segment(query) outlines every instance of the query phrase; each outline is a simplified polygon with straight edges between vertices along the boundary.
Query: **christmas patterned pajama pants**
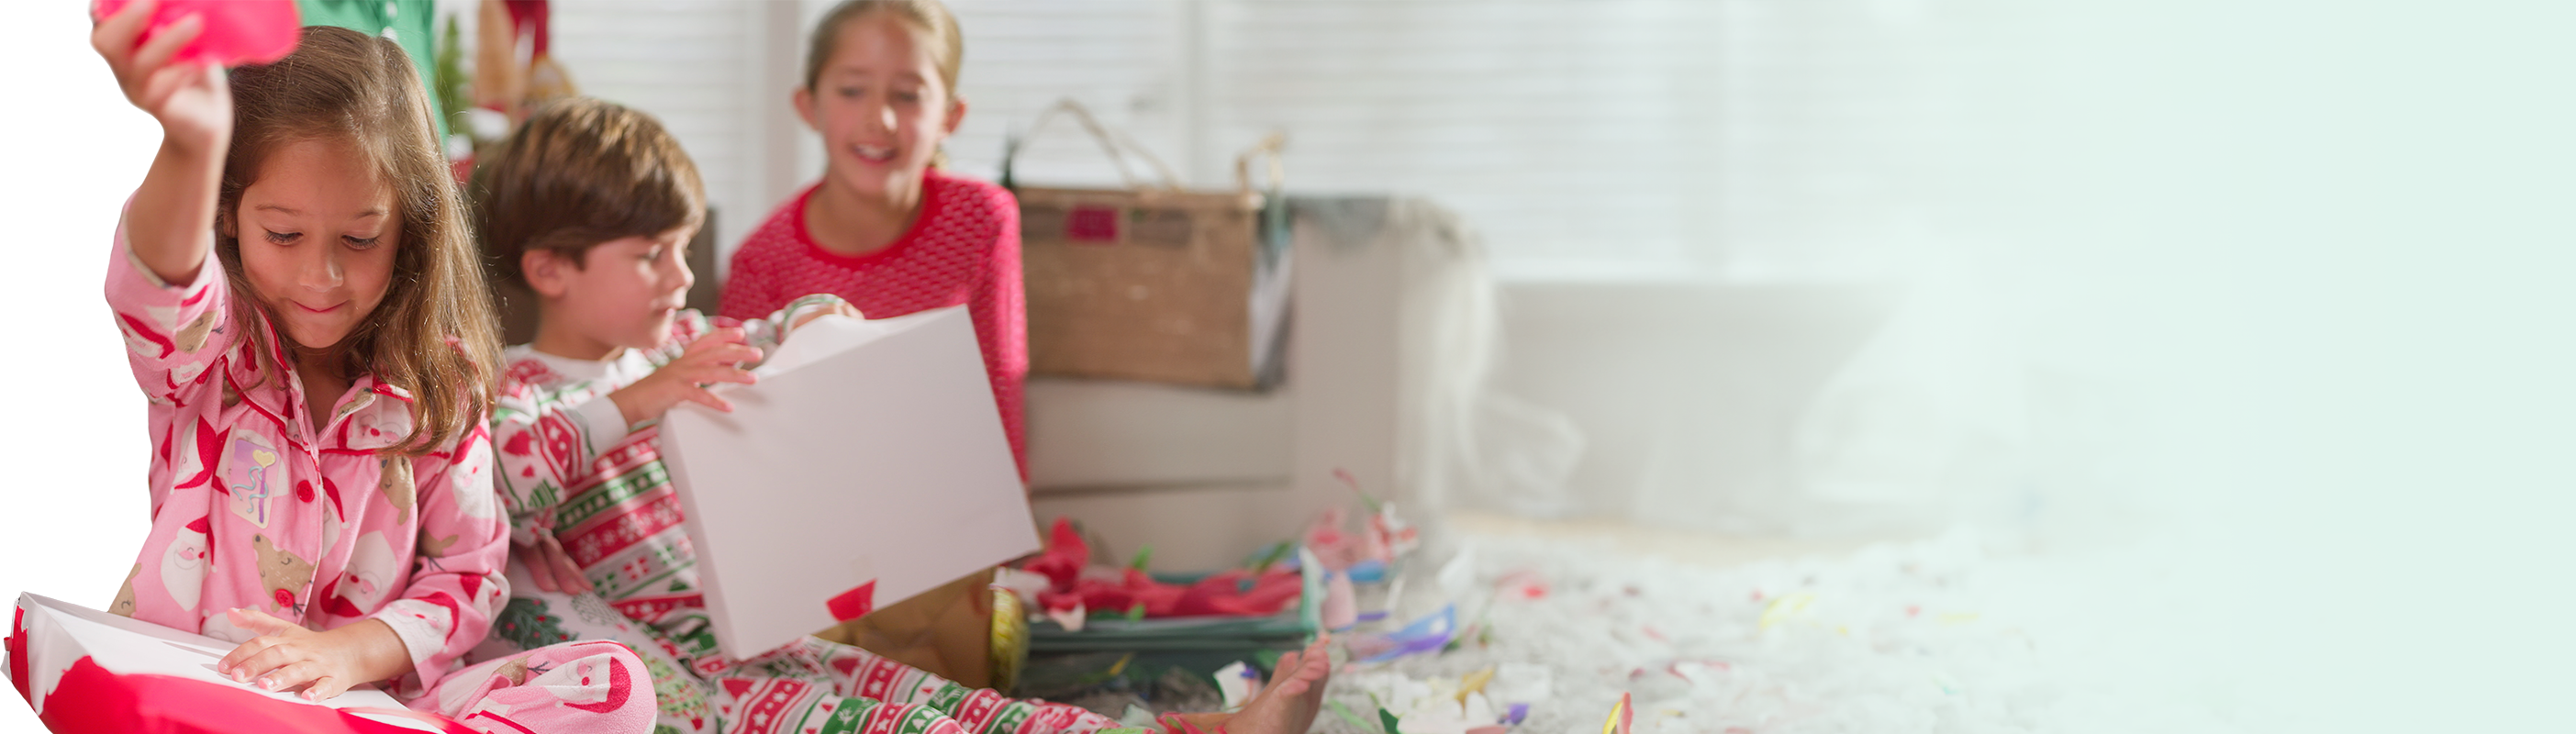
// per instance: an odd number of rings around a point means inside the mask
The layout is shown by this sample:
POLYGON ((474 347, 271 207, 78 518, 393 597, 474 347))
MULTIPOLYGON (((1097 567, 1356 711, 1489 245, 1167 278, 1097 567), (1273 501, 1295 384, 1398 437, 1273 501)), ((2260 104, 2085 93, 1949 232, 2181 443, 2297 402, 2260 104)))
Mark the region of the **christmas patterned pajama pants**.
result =
POLYGON ((623 616, 595 594, 567 595, 537 590, 513 564, 513 597, 486 641, 469 659, 480 660, 567 641, 617 641, 632 649, 652 678, 657 706, 655 734, 1086 734, 1118 725, 1113 721, 1075 706, 1034 700, 1015 700, 989 689, 972 689, 858 648, 810 637, 745 661, 730 661, 714 651, 702 609, 667 610, 649 626, 623 616))
POLYGON ((645 732, 655 725, 656 707, 643 661, 626 646, 608 641, 584 641, 551 645, 478 663, 448 674, 425 694, 406 703, 413 710, 440 714, 486 734, 532 734, 538 732, 645 732))

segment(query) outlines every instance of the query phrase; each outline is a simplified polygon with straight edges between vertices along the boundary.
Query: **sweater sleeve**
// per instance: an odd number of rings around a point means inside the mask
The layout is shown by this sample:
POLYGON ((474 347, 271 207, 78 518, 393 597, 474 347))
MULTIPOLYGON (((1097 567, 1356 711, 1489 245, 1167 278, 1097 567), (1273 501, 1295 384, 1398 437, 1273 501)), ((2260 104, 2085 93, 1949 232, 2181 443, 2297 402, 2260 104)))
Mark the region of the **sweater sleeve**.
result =
POLYGON ((466 653, 481 642, 510 593, 503 571, 509 535, 494 493, 493 460, 488 431, 478 425, 447 451, 413 459, 422 545, 416 548, 413 568, 401 596, 368 616, 387 624, 405 644, 415 671, 397 684, 401 694, 420 695, 457 667, 466 653))
POLYGON ((984 272, 977 281, 968 304, 1001 418, 1024 484, 1028 478, 1023 416, 1023 390, 1029 370, 1025 298, 1021 261, 1020 225, 1016 200, 1006 189, 992 188, 989 201, 994 229, 984 272))
MULTIPOLYGON (((609 394, 625 386, 585 381, 547 388, 519 372, 532 367, 514 366, 495 405, 491 439, 497 447, 497 488, 508 513, 512 540, 523 543, 535 541, 535 532, 554 528, 554 512, 573 480, 587 475, 599 457, 624 442, 635 428, 658 422, 657 416, 630 424, 609 394)), ((843 303, 837 296, 821 295, 799 299, 764 320, 740 322, 750 345, 767 355, 804 316, 843 303)), ((687 347, 717 327, 733 323, 728 319, 711 319, 692 309, 676 313, 671 340, 643 355, 657 369, 683 354, 687 347)))
POLYGON ((763 229, 755 231, 744 245, 733 254, 727 277, 720 294, 719 315, 730 319, 747 320, 760 317, 775 303, 778 277, 762 264, 764 254, 770 247, 763 229))
POLYGON ((176 405, 185 392, 182 388, 203 378, 208 368, 220 359, 230 340, 221 337, 237 333, 231 322, 229 286, 217 257, 210 251, 196 272, 186 283, 167 283, 142 264, 133 251, 121 218, 114 236, 114 245, 106 285, 106 296, 128 351, 128 358, 138 385, 155 404, 176 405))
POLYGON ((599 456, 623 442, 631 430, 615 402, 606 398, 610 387, 587 381, 546 388, 519 377, 515 368, 495 402, 490 441, 497 446, 494 485, 506 510, 512 539, 522 543, 534 542, 536 530, 552 530, 554 511, 564 498, 564 489, 574 478, 585 475, 599 456))

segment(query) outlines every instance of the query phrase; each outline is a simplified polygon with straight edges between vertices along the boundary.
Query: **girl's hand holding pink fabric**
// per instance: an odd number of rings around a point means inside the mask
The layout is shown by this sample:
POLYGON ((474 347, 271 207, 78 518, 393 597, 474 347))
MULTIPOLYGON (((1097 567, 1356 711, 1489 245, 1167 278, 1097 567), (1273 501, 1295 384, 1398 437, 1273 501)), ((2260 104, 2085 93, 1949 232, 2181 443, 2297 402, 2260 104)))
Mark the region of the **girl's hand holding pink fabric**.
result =
POLYGON ((199 152, 216 151, 228 143, 232 124, 231 98, 221 68, 210 64, 175 61, 182 48, 205 32, 205 18, 192 14, 159 30, 146 43, 137 44, 158 4, 157 0, 136 0, 100 22, 93 30, 93 47, 107 61, 130 103, 152 115, 165 129, 165 145, 174 144, 199 152))
POLYGON ((411 659, 399 637, 382 622, 370 619, 326 631, 313 631, 255 609, 228 610, 229 622, 261 635, 237 647, 216 664, 217 673, 273 691, 287 691, 303 685, 302 697, 315 702, 335 697, 355 686, 393 678, 411 669, 411 659))
POLYGON ((682 402, 696 402, 720 411, 731 412, 731 404, 704 387, 717 383, 752 384, 756 379, 739 365, 762 359, 759 350, 747 344, 745 331, 739 327, 716 328, 687 346, 681 355, 648 376, 609 395, 629 425, 656 418, 682 402))

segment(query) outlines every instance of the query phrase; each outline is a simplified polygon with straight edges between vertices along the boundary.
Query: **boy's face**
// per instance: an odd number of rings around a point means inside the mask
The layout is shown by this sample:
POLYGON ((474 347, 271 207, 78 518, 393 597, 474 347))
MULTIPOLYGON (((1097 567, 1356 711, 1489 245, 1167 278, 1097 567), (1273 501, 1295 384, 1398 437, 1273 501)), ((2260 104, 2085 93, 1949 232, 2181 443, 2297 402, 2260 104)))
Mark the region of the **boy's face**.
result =
POLYGON ((877 196, 909 187, 923 175, 941 143, 961 122, 965 107, 943 85, 934 49, 916 38, 916 29, 889 14, 875 13, 846 22, 839 33, 837 44, 811 89, 798 89, 793 101, 804 120, 823 137, 827 155, 827 174, 862 195, 877 196))
POLYGON ((616 348, 651 349, 670 339, 674 313, 681 308, 695 278, 685 262, 685 247, 695 233, 695 227, 683 227, 656 236, 623 238, 602 243, 583 252, 579 266, 552 252, 531 252, 523 265, 533 289, 546 301, 544 329, 562 331, 614 355, 616 348))

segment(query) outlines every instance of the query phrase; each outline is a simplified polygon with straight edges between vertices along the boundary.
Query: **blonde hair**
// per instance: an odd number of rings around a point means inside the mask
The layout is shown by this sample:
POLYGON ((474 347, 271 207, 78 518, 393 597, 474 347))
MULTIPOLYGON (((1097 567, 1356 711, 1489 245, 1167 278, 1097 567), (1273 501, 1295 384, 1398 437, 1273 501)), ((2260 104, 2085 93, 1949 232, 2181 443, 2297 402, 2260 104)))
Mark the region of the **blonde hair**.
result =
MULTIPOLYGON (((499 346, 490 298, 448 162, 436 140, 427 95, 412 61, 394 41, 342 28, 305 27, 295 52, 273 63, 238 68, 230 76, 235 121, 219 193, 216 248, 235 294, 255 294, 241 266, 236 210, 268 154, 290 143, 324 140, 348 144, 367 160, 395 195, 401 232, 391 281, 379 305, 337 346, 344 378, 372 373, 378 381, 412 393, 414 430, 384 453, 419 456, 452 444, 481 424, 492 403, 499 346)), ((235 298, 237 324, 272 324, 268 306, 255 298, 235 298)), ((264 361, 274 353, 267 328, 242 329, 264 361)), ((283 376, 283 365, 272 365, 271 376, 283 376)))
MULTIPOLYGON (((804 89, 814 92, 824 67, 837 51, 842 30, 848 23, 881 13, 890 15, 914 28, 922 38, 935 41, 932 53, 945 95, 955 100, 963 55, 962 32, 953 14, 938 0, 845 0, 825 13, 810 37, 804 68, 804 89)), ((946 155, 942 152, 935 155, 931 166, 943 168, 946 164, 946 155)))

